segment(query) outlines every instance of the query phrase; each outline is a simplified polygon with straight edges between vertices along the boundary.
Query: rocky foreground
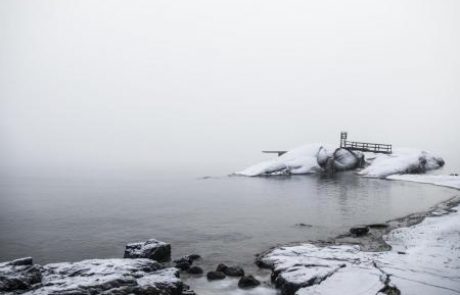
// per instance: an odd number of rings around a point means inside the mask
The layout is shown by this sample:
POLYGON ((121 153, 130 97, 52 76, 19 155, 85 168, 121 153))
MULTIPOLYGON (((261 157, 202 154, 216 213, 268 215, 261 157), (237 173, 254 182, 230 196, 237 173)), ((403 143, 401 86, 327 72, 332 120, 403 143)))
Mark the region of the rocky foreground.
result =
POLYGON ((48 294, 71 295, 90 295, 94 294, 115 295, 133 294, 164 295, 170 295, 193 294, 179 278, 179 270, 174 267, 167 267, 152 259, 167 260, 170 255, 170 245, 154 240, 150 240, 146 242, 130 244, 126 246, 125 257, 135 259, 93 259, 74 262, 53 263, 42 266, 34 263, 31 257, 18 259, 0 264, 0 294, 9 294, 42 295, 48 294))
MULTIPOLYGON (((394 229, 384 236, 384 242, 391 247, 391 251, 379 252, 362 251, 363 245, 355 244, 340 244, 345 241, 360 240, 356 232, 348 237, 339 237, 335 243, 325 244, 311 243, 277 248, 263 254, 257 258, 258 266, 272 268, 272 279, 283 295, 332 294, 352 295, 363 294, 460 294, 460 212, 457 198, 439 206, 428 213, 428 217, 418 224, 407 227, 394 229)), ((375 231, 385 231, 386 226, 390 228, 395 224, 399 224, 405 220, 408 224, 415 223, 421 218, 419 214, 414 214, 404 219, 396 220, 384 225, 375 226, 375 231)), ((369 233, 362 231, 358 234, 368 237, 369 233)))
MULTIPOLYGON (((142 242, 129 243, 126 247, 124 254, 124 259, 94 259, 72 262, 53 263, 42 266, 34 263, 31 257, 22 258, 0 264, 0 294, 49 295, 134 295, 192 295, 196 293, 180 280, 180 272, 186 272, 190 276, 203 276, 204 271, 201 267, 192 265, 195 261, 201 258, 198 254, 187 255, 171 261, 171 244, 152 239, 142 242), (169 267, 172 263, 175 267, 169 267)), ((224 280, 227 276, 238 279, 238 287, 243 290, 253 289, 261 284, 253 275, 247 275, 241 267, 219 264, 215 270, 210 271, 205 275, 208 281, 224 280)))

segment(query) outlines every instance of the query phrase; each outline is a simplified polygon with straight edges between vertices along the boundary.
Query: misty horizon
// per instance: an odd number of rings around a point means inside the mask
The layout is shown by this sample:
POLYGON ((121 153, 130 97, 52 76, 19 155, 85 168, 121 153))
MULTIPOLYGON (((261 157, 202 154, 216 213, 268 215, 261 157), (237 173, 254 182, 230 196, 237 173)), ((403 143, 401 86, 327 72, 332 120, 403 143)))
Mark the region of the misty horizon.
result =
POLYGON ((348 130, 350 138, 363 141, 388 143, 398 146, 425 149, 445 157, 447 172, 460 170, 459 150, 460 68, 460 22, 454 13, 460 8, 457 1, 327 1, 315 2, 293 1, 284 2, 266 1, 194 1, 158 2, 138 1, 128 4, 117 1, 2 1, 0 5, 0 125, 2 170, 9 171, 15 167, 171 167, 192 166, 211 167, 220 164, 229 173, 270 157, 259 152, 265 149, 289 149, 306 143, 319 142, 338 144, 340 130, 348 130))

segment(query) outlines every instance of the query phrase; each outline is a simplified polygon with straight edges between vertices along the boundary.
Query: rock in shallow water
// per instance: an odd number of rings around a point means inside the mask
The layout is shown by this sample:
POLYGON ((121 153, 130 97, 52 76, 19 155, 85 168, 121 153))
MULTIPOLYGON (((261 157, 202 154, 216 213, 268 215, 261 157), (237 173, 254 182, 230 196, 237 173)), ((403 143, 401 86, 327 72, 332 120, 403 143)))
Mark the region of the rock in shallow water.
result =
POLYGON ((186 271, 190 274, 198 275, 203 273, 203 269, 202 268, 197 266, 194 266, 192 267, 186 271))
POLYGON ((220 280, 225 278, 226 276, 223 272, 219 271, 211 271, 207 273, 207 279, 210 280, 220 280))
POLYGON ((176 260, 175 267, 179 269, 184 271, 190 269, 191 265, 191 262, 186 259, 182 258, 183 259, 176 260))
POLYGON ((237 277, 244 276, 245 272, 244 272, 243 268, 237 266, 233 266, 231 267, 227 267, 224 271, 225 274, 229 276, 237 277))
POLYGON ((124 258, 147 258, 155 260, 160 262, 169 261, 171 254, 171 248, 170 244, 152 239, 144 242, 139 242, 131 243, 127 244, 124 254, 124 258))
POLYGON ((244 276, 240 279, 237 286, 244 289, 257 287, 260 283, 258 280, 251 275, 247 276, 244 276))

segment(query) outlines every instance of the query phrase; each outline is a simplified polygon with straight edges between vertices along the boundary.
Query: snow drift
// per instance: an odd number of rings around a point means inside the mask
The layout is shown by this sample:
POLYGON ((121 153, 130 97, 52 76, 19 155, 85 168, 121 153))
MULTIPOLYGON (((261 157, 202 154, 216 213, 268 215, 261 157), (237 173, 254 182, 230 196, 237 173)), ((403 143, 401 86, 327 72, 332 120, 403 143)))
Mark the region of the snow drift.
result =
MULTIPOLYGON (((272 160, 262 162, 258 164, 249 167, 235 174, 246 176, 267 176, 272 175, 295 174, 306 174, 317 173, 321 171, 317 158, 318 158, 318 154, 323 145, 318 143, 301 146, 289 151, 277 158, 272 160)), ((327 157, 327 149, 321 152, 320 156, 327 157)))
POLYGON ((418 174, 441 168, 444 164, 444 160, 442 158, 422 150, 403 148, 393 150, 393 154, 379 154, 369 161, 370 164, 366 168, 359 172, 359 174, 364 176, 384 178, 391 175, 404 174, 418 174))

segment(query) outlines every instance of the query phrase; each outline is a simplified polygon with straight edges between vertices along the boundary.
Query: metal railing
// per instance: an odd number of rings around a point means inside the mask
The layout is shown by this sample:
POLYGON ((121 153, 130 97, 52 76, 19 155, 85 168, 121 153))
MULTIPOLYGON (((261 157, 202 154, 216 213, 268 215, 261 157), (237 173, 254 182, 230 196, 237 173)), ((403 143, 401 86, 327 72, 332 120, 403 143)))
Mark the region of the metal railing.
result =
POLYGON ((386 144, 367 143, 363 142, 358 142, 346 141, 346 140, 340 143, 342 148, 347 148, 352 150, 356 150, 368 152, 383 153, 391 154, 392 152, 392 145, 386 144))

